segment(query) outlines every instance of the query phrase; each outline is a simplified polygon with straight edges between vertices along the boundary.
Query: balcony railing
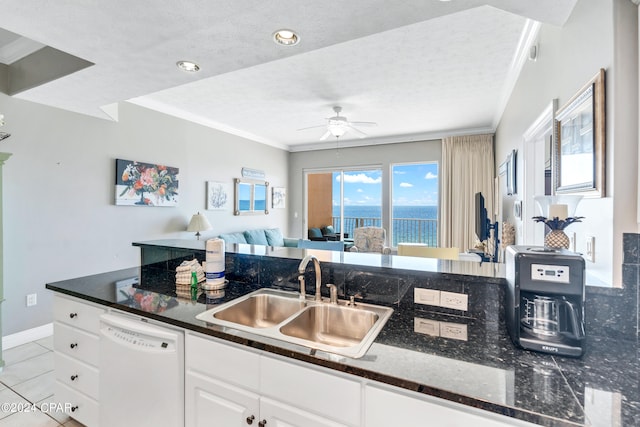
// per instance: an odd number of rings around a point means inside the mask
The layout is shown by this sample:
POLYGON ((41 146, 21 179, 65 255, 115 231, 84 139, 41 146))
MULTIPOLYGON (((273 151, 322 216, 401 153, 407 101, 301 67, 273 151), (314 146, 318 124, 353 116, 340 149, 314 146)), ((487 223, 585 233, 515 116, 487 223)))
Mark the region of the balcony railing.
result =
MULTIPOLYGON (((429 246, 437 246, 437 238, 438 232, 437 225, 438 221, 434 219, 398 218, 394 218, 392 226, 394 230, 392 234, 393 238, 392 246, 397 246, 397 243, 423 243, 429 246)), ((359 227, 372 226, 381 227, 381 218, 365 217, 344 217, 344 231, 352 238, 354 229, 359 227)), ((333 217, 333 227, 336 232, 340 232, 340 217, 333 217)))

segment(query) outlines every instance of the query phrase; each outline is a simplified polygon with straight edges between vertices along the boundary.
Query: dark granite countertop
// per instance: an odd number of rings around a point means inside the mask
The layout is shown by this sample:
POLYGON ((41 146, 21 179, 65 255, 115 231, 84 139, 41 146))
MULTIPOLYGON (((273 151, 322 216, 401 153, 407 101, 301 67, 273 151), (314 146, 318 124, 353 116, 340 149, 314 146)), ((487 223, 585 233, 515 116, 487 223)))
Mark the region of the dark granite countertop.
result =
POLYGON ((248 346, 303 361, 542 425, 554 426, 575 425, 634 426, 640 423, 639 371, 639 354, 636 342, 589 337, 585 354, 580 360, 534 353, 518 349, 509 340, 503 322, 456 318, 450 315, 430 313, 403 306, 394 306, 394 313, 364 357, 357 359, 346 358, 199 321, 194 317, 217 304, 228 301, 257 289, 258 285, 230 282, 223 294, 201 294, 197 301, 176 298, 174 276, 169 273, 140 267, 47 284, 48 289, 248 346), (465 324, 468 332, 466 340, 430 336, 413 332, 417 319, 465 324))

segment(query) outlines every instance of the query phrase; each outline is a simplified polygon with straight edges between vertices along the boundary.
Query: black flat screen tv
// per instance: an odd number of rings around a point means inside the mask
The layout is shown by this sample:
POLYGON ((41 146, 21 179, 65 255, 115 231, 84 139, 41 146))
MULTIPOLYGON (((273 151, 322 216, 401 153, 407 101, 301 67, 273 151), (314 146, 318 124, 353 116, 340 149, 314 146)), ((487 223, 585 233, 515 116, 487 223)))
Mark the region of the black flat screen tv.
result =
POLYGON ((489 219, 488 221, 487 211, 485 207, 485 200, 481 192, 477 192, 475 195, 475 232, 480 242, 486 241, 490 236, 489 219))

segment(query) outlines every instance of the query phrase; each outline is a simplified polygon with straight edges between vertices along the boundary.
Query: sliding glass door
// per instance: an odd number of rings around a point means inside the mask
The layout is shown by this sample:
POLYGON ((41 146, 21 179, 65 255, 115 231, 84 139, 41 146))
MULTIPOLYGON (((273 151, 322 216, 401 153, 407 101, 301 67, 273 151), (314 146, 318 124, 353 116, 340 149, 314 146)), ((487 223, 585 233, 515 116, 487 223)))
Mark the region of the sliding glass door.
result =
POLYGON ((382 226, 382 171, 380 167, 373 167, 369 168, 348 168, 306 171, 307 222, 308 228, 321 228, 331 225, 336 234, 342 234, 342 238, 352 238, 354 228, 368 226, 382 226))

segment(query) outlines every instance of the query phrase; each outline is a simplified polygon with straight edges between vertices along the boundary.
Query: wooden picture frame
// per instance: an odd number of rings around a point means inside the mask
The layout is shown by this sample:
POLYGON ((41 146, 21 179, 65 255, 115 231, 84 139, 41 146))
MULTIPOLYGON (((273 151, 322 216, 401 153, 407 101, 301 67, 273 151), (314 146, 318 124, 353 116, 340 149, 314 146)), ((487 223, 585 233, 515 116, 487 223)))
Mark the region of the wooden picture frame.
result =
POLYGON ((554 194, 578 194, 587 197, 605 197, 605 146, 606 140, 605 115, 605 69, 600 69, 597 75, 574 96, 570 101, 557 111, 555 116, 554 137, 555 142, 554 147, 554 194))

